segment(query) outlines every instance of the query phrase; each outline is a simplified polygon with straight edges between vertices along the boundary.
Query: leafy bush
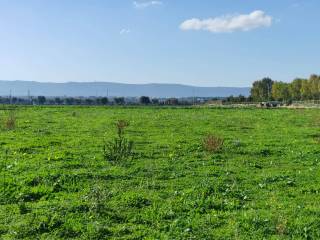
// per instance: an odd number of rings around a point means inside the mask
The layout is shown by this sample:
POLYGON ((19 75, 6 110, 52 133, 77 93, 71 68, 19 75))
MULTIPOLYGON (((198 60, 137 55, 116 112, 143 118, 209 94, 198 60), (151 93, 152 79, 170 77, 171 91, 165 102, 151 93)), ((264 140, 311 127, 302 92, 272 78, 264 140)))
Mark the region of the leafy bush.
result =
POLYGON ((128 122, 124 120, 120 120, 116 123, 117 135, 113 140, 112 140, 105 143, 103 151, 104 151, 104 156, 105 160, 106 160, 113 163, 117 163, 127 159, 133 156, 133 141, 128 140, 125 136, 124 134, 125 128, 129 126, 128 122))
POLYGON ((202 145, 204 149, 205 150, 211 153, 216 152, 221 150, 224 144, 224 140, 223 139, 212 134, 208 134, 207 136, 203 138, 202 145))

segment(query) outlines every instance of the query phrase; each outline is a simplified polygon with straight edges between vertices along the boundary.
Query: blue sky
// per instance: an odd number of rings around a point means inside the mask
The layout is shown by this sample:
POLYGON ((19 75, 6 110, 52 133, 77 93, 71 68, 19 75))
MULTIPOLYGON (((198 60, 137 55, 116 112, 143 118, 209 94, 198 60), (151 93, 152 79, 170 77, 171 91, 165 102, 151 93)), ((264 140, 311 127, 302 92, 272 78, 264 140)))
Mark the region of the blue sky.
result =
POLYGON ((320 67, 320 32, 319 17, 320 1, 316 0, 200 0, 161 0, 157 1, 105 0, 0 0, 0 79, 11 80, 27 80, 60 82, 71 81, 107 81, 133 83, 176 83, 203 86, 250 86, 253 81, 268 76, 276 80, 289 81, 296 77, 307 77, 313 73, 319 73, 320 67))

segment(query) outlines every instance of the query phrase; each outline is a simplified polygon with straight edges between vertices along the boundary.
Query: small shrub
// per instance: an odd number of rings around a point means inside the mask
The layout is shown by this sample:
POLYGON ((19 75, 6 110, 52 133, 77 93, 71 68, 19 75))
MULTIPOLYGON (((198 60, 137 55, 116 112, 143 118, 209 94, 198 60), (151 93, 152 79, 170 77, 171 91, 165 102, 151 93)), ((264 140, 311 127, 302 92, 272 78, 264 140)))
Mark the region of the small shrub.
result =
POLYGON ((203 138, 202 145, 204 149, 205 150, 211 153, 216 152, 221 150, 224 144, 224 140, 221 138, 211 134, 210 134, 203 138))
POLYGON ((8 115, 6 117, 4 122, 5 126, 5 128, 9 130, 13 130, 16 126, 16 117, 14 111, 8 111, 8 115))
POLYGON ((105 143, 103 151, 105 160, 106 160, 113 163, 123 162, 122 161, 127 159, 133 156, 133 141, 128 140, 125 136, 124 134, 125 128, 129 126, 128 122, 124 120, 120 120, 116 123, 117 135, 113 140, 112 140, 105 143))
POLYGON ((84 200, 88 203, 89 209, 90 211, 95 213, 98 214, 102 213, 105 209, 105 205, 107 201, 111 198, 112 193, 108 191, 104 188, 102 186, 96 185, 90 189, 90 190, 88 194, 84 196, 84 200))

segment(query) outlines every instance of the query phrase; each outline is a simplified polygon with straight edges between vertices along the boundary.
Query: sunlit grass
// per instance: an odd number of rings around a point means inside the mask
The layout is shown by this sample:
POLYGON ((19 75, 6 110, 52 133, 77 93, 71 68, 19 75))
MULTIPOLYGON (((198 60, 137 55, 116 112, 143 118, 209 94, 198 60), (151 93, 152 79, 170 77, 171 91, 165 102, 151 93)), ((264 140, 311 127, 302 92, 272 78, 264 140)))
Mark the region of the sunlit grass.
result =
POLYGON ((253 109, 140 108, 68 107, 22 107, 15 110, 18 116, 14 131, 1 130, 0 147, 1 170, 0 179, 0 237, 4 239, 35 238, 52 239, 197 239, 291 239, 320 239, 320 194, 320 176, 319 141, 315 141, 319 135, 319 110, 253 109), (114 123, 125 118, 130 124, 126 129, 126 136, 134 142, 135 158, 128 164, 113 164, 104 160, 103 147, 106 141, 116 138, 114 123), (223 147, 216 151, 205 151, 202 140, 209 132, 223 139, 223 147))

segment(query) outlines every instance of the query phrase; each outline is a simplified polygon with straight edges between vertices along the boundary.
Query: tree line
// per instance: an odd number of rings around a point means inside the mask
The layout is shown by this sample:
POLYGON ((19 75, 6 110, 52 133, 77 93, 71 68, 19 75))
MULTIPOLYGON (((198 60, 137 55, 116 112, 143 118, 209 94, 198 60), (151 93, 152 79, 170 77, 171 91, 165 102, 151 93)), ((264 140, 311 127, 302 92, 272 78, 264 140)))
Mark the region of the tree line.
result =
POLYGON ((254 101, 270 101, 274 100, 279 101, 284 101, 288 102, 292 101, 311 100, 320 100, 320 75, 313 74, 308 79, 296 78, 292 82, 288 83, 280 81, 274 81, 270 78, 266 78, 254 82, 251 89, 251 94, 250 98, 254 101))
POLYGON ((102 97, 49 97, 42 96, 32 97, 14 97, 9 96, 5 97, 0 97, 0 104, 5 104, 28 105, 94 105, 92 106, 101 105, 154 105, 191 105, 195 103, 199 103, 199 100, 195 100, 192 98, 181 99, 175 98, 157 99, 159 98, 151 98, 147 96, 142 96, 138 98, 113 97, 112 98, 102 97))

